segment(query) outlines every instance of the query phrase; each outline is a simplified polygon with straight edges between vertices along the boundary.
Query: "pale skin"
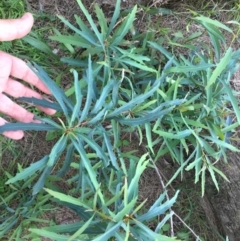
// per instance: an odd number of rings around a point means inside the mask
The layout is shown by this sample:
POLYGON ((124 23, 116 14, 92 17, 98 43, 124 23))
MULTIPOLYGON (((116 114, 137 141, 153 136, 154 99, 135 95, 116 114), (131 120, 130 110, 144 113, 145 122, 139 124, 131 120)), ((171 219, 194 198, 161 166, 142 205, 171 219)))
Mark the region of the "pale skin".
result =
MULTIPOLYGON (((27 87, 26 83, 30 84, 38 89, 42 92, 46 94, 50 94, 50 91, 48 89, 35 74, 27 65, 24 61, 4 52, 0 51, 0 112, 6 116, 8 116, 18 121, 27 123, 34 122, 34 115, 10 99, 8 96, 11 96, 15 98, 22 97, 33 97, 41 99, 43 97, 39 93, 33 90, 29 87, 27 87)), ((0 41, 11 41, 16 39, 20 39, 29 33, 33 25, 34 20, 32 15, 30 13, 26 13, 23 17, 18 19, 0 20, 0 41)), ((24 135, 23 131, 12 131, 4 132, 3 135, 12 139, 21 139, 24 135)), ((51 109, 45 108, 38 108, 42 111, 50 115, 55 113, 55 111, 51 109)), ((0 117, 0 125, 6 124, 6 120, 0 117)))

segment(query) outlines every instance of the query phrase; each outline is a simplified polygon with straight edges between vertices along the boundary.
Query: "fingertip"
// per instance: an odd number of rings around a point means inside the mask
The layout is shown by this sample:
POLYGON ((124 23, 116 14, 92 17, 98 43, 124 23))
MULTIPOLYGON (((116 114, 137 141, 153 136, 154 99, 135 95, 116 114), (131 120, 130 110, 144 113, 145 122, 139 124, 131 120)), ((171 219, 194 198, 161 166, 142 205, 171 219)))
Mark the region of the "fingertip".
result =
POLYGON ((11 139, 15 140, 19 140, 23 138, 24 134, 24 132, 22 131, 5 131, 7 132, 3 132, 3 135, 11 139))
MULTIPOLYGON (((32 14, 28 12, 24 14, 21 18, 22 21, 23 19, 25 23, 26 22, 28 26, 31 26, 32 27, 34 23, 34 19, 32 14)), ((31 28, 30 29, 31 31, 31 28)))
POLYGON ((28 12, 24 14, 21 18, 23 20, 27 20, 32 22, 33 24, 34 20, 33 15, 30 13, 28 12))
POLYGON ((17 19, 9 19, 1 20, 0 18, 0 41, 12 41, 12 40, 21 38, 25 36, 30 32, 34 22, 34 19, 31 13, 25 13, 21 18, 17 19))

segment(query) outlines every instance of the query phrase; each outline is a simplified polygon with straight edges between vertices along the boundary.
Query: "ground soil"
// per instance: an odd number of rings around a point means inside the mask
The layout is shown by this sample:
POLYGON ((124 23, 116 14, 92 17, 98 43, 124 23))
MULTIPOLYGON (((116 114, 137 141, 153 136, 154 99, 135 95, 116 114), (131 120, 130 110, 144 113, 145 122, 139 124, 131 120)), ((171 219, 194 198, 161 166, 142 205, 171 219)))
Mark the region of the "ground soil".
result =
MULTIPOLYGON (((179 197, 179 201, 175 209, 178 214, 184 219, 190 212, 195 213, 194 215, 196 222, 191 221, 191 227, 199 234, 205 233, 205 240, 219 240, 217 235, 213 232, 212 233, 213 227, 218 229, 218 223, 211 211, 212 207, 207 198, 200 198, 200 187, 192 188, 192 180, 187 175, 184 181, 176 180, 169 188, 169 192, 173 194, 175 190, 179 189, 183 190, 179 197), (186 207, 190 204, 195 205, 188 212, 186 207)), ((171 16, 159 16, 162 27, 171 28, 173 33, 179 30, 186 31, 187 20, 184 8, 188 5, 187 1, 155 0, 156 1, 144 0, 124 0, 121 8, 131 7, 135 4, 143 4, 147 6, 167 7, 173 10, 178 8, 179 12, 183 12, 183 15, 171 16)), ((26 0, 28 11, 37 13, 41 12, 53 15, 61 15, 70 21, 74 21, 74 14, 81 14, 78 6, 75 0, 55 0, 51 1, 43 0, 26 0)), ((46 142, 45 137, 46 133, 39 133, 33 138, 35 134, 31 133, 26 133, 25 138, 18 143, 25 158, 26 164, 38 160, 50 151, 54 142, 46 142)), ((163 192, 163 188, 154 169, 149 169, 143 175, 140 182, 140 198, 143 200, 148 198, 148 206, 163 192)), ((176 169, 177 167, 167 157, 157 162, 158 169, 165 183, 169 179, 176 169)), ((110 17, 114 9, 114 1, 110 0, 97 0, 93 1, 87 0, 82 0, 83 3, 90 12, 93 8, 93 3, 98 3, 110 17)), ((68 213, 67 218, 68 223, 76 220, 76 216, 69 211, 60 208, 58 212, 58 218, 54 220, 58 225, 66 222, 66 213, 68 213)), ((137 149, 141 152, 144 152, 144 147, 138 145, 136 139, 130 147, 130 149, 137 149)), ((234 81, 236 88, 240 88, 240 73, 235 75, 235 79, 234 81)), ((43 26, 48 23, 38 19, 35 23, 35 28, 43 26)), ((177 219, 174 221, 176 230, 182 230, 183 226, 177 219)), ((141 21, 139 26, 144 27, 144 19, 140 17, 141 21)), ((61 22, 56 22, 56 26, 61 26, 61 22)), ((55 214, 53 216, 48 215, 49 219, 54 218, 55 214)), ((237 43, 235 44, 236 48, 238 48, 237 43)))

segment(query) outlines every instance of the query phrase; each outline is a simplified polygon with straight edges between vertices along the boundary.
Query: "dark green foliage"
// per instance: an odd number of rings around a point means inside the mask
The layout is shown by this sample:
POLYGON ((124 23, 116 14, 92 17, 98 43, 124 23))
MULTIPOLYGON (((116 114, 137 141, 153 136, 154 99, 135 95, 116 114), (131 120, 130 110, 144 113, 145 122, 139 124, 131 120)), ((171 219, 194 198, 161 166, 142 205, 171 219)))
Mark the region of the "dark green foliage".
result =
MULTIPOLYGON (((195 170, 195 183, 201 180, 204 194, 206 172, 208 170, 217 189, 218 183, 215 174, 227 178, 214 164, 219 161, 227 161, 225 150, 240 151, 230 144, 231 134, 239 124, 240 114, 235 96, 229 85, 230 78, 237 68, 240 51, 235 52, 230 48, 222 54, 219 42, 224 40, 220 27, 231 33, 232 30, 217 21, 201 16, 197 16, 191 20, 203 25, 210 36, 213 46, 197 45, 193 44, 182 46, 190 50, 189 56, 175 56, 164 48, 153 33, 133 33, 137 7, 120 19, 120 1, 118 1, 112 18, 108 23, 100 7, 95 7, 99 25, 96 25, 82 3, 78 0, 79 5, 87 20, 88 26, 76 15, 77 28, 62 17, 59 18, 74 31, 73 35, 64 36, 59 33, 50 39, 63 43, 73 56, 61 59, 76 69, 71 69, 73 76, 73 83, 67 94, 51 79, 41 67, 35 64, 33 69, 51 91, 57 103, 31 98, 22 98, 22 100, 38 105, 55 109, 61 113, 59 123, 49 118, 35 117, 43 122, 39 124, 8 123, 0 127, 0 132, 19 129, 26 130, 49 131, 48 137, 52 139, 56 138, 56 143, 49 154, 7 180, 7 184, 26 182, 39 174, 35 183, 31 185, 32 198, 43 193, 43 189, 53 197, 55 201, 68 206, 79 215, 80 221, 69 225, 51 226, 41 229, 31 228, 29 237, 42 236, 57 240, 117 240, 177 240, 163 235, 161 229, 174 213, 166 214, 167 210, 174 204, 177 194, 171 199, 166 198, 166 193, 162 194, 149 209, 145 209, 145 202, 138 204, 138 186, 140 177, 149 164, 149 156, 156 162, 167 153, 179 164, 179 168, 169 183, 185 171, 195 170), (141 157, 135 156, 131 153, 123 153, 119 145, 121 141, 120 135, 125 132, 138 132, 141 142, 145 134, 148 152, 141 157), (74 197, 63 193, 54 186, 49 184, 50 178, 60 178, 71 169, 75 169, 75 175, 68 181, 74 184, 74 197), (148 222, 155 219, 160 215, 167 215, 152 231, 148 226, 148 222), (74 57, 75 51, 73 47, 83 48, 81 54, 74 57), (230 117, 235 112, 238 121, 233 123, 230 117), (57 168, 57 175, 52 171, 57 168)), ((198 32, 189 41, 201 36, 198 32)), ((2 226, 2 232, 6 232, 9 228, 2 226)))

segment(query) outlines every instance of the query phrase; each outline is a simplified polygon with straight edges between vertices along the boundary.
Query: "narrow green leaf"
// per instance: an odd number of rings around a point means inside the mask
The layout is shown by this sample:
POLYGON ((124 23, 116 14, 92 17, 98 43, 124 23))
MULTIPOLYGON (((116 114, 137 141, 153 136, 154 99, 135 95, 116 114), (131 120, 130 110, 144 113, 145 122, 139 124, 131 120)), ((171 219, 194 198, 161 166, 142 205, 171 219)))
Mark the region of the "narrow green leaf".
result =
MULTIPOLYGON (((238 121, 238 124, 240 124, 240 110, 238 105, 238 101, 234 95, 233 96, 233 92, 231 88, 226 84, 225 80, 221 80, 222 85, 223 84, 226 91, 228 95, 231 102, 231 104, 233 108, 238 121)), ((226 130, 228 129, 226 128, 225 128, 226 130)), ((1 130, 1 126, 0 128, 1 130)))
POLYGON ((119 44, 122 41, 125 36, 129 31, 132 25, 134 20, 135 20, 136 10, 137 12, 137 6, 135 6, 132 10, 131 12, 125 19, 117 29, 113 35, 112 38, 111 46, 115 46, 119 44))
POLYGON ((108 230, 107 230, 102 234, 96 238, 95 238, 91 241, 104 241, 109 240, 110 237, 111 239, 112 235, 113 237, 118 228, 120 228, 120 227, 122 223, 121 221, 117 223, 108 230))
POLYGON ((211 167, 213 170, 214 171, 217 173, 228 182, 230 182, 230 181, 222 171, 218 169, 214 166, 212 165, 211 167))
POLYGON ((190 171, 191 169, 195 168, 196 165, 200 162, 202 162, 202 157, 198 158, 197 158, 192 162, 185 168, 186 171, 190 171))
POLYGON ((208 172, 209 171, 214 184, 217 190, 219 191, 219 186, 215 176, 214 169, 213 171, 212 166, 211 164, 210 166, 208 162, 208 172))
POLYGON ((56 59, 57 57, 53 52, 51 48, 45 43, 39 39, 36 38, 28 35, 28 36, 23 37, 22 40, 26 42, 34 47, 39 50, 45 53, 49 56, 51 56, 51 57, 56 59))
POLYGON ((101 90, 101 94, 100 96, 96 102, 95 106, 94 107, 91 112, 93 114, 95 114, 103 107, 106 102, 106 98, 109 96, 109 92, 112 90, 115 83, 113 80, 110 80, 104 87, 102 91, 101 90))
MULTIPOLYGON (((70 236, 62 235, 48 231, 41 229, 30 228, 29 231, 43 237, 48 238, 54 241, 67 241, 69 237, 70 236)), ((77 241, 76 239, 72 241, 77 241)))
POLYGON ((147 139, 148 146, 153 154, 154 154, 153 146, 152 137, 152 132, 151 125, 149 122, 145 124, 146 135, 147 139))
POLYGON ((136 218, 140 222, 149 221, 154 218, 159 216, 160 215, 165 214, 166 211, 171 208, 176 201, 179 191, 177 191, 173 198, 172 198, 159 206, 152 208, 147 212, 144 214, 136 218))
POLYGON ((129 185, 128 192, 128 199, 129 201, 133 199, 138 196, 138 185, 140 177, 145 169, 149 162, 146 158, 148 154, 147 152, 146 154, 142 155, 142 156, 138 162, 136 170, 136 172, 129 185))
POLYGON ((180 73, 197 72, 203 70, 205 70, 209 68, 211 68, 215 65, 206 63, 204 64, 195 65, 189 66, 182 66, 172 67, 164 71, 167 73, 180 73))
POLYGON ((32 195, 34 196, 40 192, 44 186, 45 184, 46 179, 47 179, 51 172, 53 168, 52 166, 46 166, 43 172, 38 180, 34 185, 32 189, 33 189, 32 195))
MULTIPOLYGON (((71 223, 67 224, 57 225, 45 227, 43 227, 43 229, 48 231, 60 233, 72 233, 76 232, 79 228, 83 226, 88 219, 89 221, 90 216, 85 218, 83 215, 84 214, 86 215, 89 212, 85 211, 84 213, 77 212, 72 207, 76 208, 79 212, 80 209, 86 210, 81 207, 67 204, 65 203, 60 203, 62 204, 70 209, 71 209, 82 219, 84 219, 84 221, 71 223)), ((102 225, 98 222, 100 221, 92 221, 89 225, 85 232, 89 234, 100 234, 104 232, 104 225, 102 225)))
POLYGON ((77 0, 78 4, 88 21, 90 25, 93 30, 99 41, 102 46, 103 48, 104 46, 103 37, 100 33, 91 16, 87 10, 84 6, 82 2, 80 1, 82 0, 77 0))
POLYGON ((192 161, 192 159, 196 153, 196 149, 195 149, 188 158, 179 168, 174 174, 172 178, 170 179, 166 185, 167 187, 171 182, 172 184, 172 181, 176 179, 176 178, 182 171, 189 162, 191 159, 192 161))
POLYGON ((213 46, 215 51, 215 55, 218 62, 219 61, 221 56, 221 52, 220 39, 215 35, 210 32, 209 31, 209 35, 213 46))
POLYGON ((91 181, 94 187, 95 191, 99 190, 98 191, 98 192, 100 199, 102 202, 103 205, 105 203, 103 195, 99 189, 99 184, 97 180, 96 173, 93 168, 91 164, 90 165, 90 161, 87 157, 82 144, 81 141, 77 140, 72 137, 71 138, 72 142, 75 147, 76 151, 77 150, 81 157, 82 163, 83 161, 83 166, 85 167, 87 171, 91 181))
POLYGON ((45 99, 39 99, 32 97, 31 98, 25 97, 21 97, 19 98, 18 99, 18 100, 33 104, 37 106, 40 106, 53 109, 59 111, 63 111, 60 105, 56 103, 48 101, 45 99))
POLYGON ((21 130, 25 131, 29 130, 36 131, 43 131, 60 130, 54 126, 50 126, 49 124, 45 124, 31 123, 26 123, 18 122, 16 123, 5 123, 5 124, 0 126, 0 133, 2 133, 6 131, 14 131, 21 130))
POLYGON ((232 151, 236 152, 240 152, 240 150, 232 145, 228 143, 227 143, 224 141, 219 140, 219 139, 208 136, 204 136, 205 139, 209 140, 218 145, 221 147, 226 148, 232 151))
POLYGON ((93 217, 94 219, 94 214, 89 220, 85 222, 83 226, 82 226, 70 237, 69 238, 67 241, 73 241, 74 239, 79 237, 79 235, 81 235, 89 226, 92 221, 93 217))
POLYGON ((203 22, 209 23, 219 28, 221 28, 231 33, 232 33, 232 30, 228 27, 217 20, 213 20, 207 17, 201 15, 201 16, 193 18, 195 20, 197 20, 203 22))
POLYGON ((146 113, 147 115, 143 117, 127 119, 119 119, 119 122, 125 125, 134 126, 142 125, 148 122, 154 121, 155 120, 159 118, 161 118, 165 115, 171 112, 175 107, 175 106, 167 108, 162 110, 162 108, 160 105, 159 107, 154 110, 154 111, 147 113, 146 113))
POLYGON ((173 139, 180 139, 185 138, 193 133, 192 132, 192 131, 188 129, 181 131, 175 133, 167 132, 160 130, 154 130, 154 133, 156 133, 163 137, 173 139))
POLYGON ((57 41, 61 43, 66 44, 72 45, 83 48, 90 48, 91 46, 89 42, 84 38, 81 36, 77 35, 71 36, 63 35, 60 35, 56 36, 50 36, 49 39, 57 41))
POLYGON ((121 211, 120 211, 113 217, 114 221, 118 222, 122 221, 125 216, 130 214, 134 207, 137 201, 138 197, 133 198, 135 199, 130 200, 130 201, 127 205, 123 207, 121 211))
POLYGON ((146 93, 136 96, 136 97, 124 105, 118 108, 117 108, 111 113, 106 116, 106 118, 110 118, 114 117, 118 115, 121 115, 123 112, 128 111, 136 105, 141 103, 145 101, 147 98, 151 97, 158 88, 162 82, 165 78, 165 75, 163 75, 159 80, 158 78, 152 86, 151 85, 151 90, 146 93))
POLYGON ((232 55, 232 50, 233 49, 229 48, 226 53, 225 55, 220 61, 217 65, 210 78, 206 87, 207 88, 209 88, 210 85, 214 84, 217 79, 224 70, 229 63, 230 60, 232 55))
MULTIPOLYGON (((170 60, 172 60, 172 61, 176 66, 180 65, 173 55, 161 46, 154 42, 149 41, 148 44, 149 42, 150 46, 158 50, 163 54, 170 60)), ((167 67, 166 69, 168 69, 167 67)))
POLYGON ((108 152, 112 166, 117 170, 119 169, 119 165, 118 165, 116 156, 114 152, 113 145, 112 147, 111 141, 109 137, 106 132, 103 132, 104 140, 105 143, 107 147, 108 152))
POLYGON ((47 163, 47 166, 53 166, 55 163, 57 159, 62 153, 64 151, 67 144, 68 137, 66 136, 68 135, 62 135, 55 145, 53 147, 49 156, 49 159, 47 163))
POLYGON ((109 162, 109 159, 101 147, 96 143, 94 139, 90 138, 86 135, 81 134, 81 135, 78 136, 83 140, 91 147, 92 147, 93 150, 96 151, 97 157, 101 158, 102 159, 105 166, 108 166, 109 162))
POLYGON ((67 195, 66 194, 54 191, 47 188, 44 188, 44 190, 52 196, 60 200, 61 201, 65 202, 79 206, 83 207, 87 210, 90 211, 91 209, 90 207, 83 202, 82 203, 81 199, 75 198, 71 196, 67 195))
POLYGON ((116 3, 114 13, 112 18, 108 29, 107 36, 109 36, 113 30, 115 26, 115 24, 116 24, 120 14, 120 8, 121 0, 117 0, 116 3))
POLYGON ((201 171, 202 172, 201 179, 201 184, 202 194, 202 198, 204 196, 205 190, 206 176, 206 167, 205 165, 201 171))
POLYGON ((102 10, 102 9, 99 8, 98 4, 93 5, 95 6, 95 10, 98 20, 98 22, 101 28, 101 33, 103 37, 104 40, 106 37, 106 35, 108 30, 107 21, 105 16, 102 10))
POLYGON ((34 68, 35 66, 36 70, 32 68, 32 69, 35 73, 48 88, 56 99, 60 105, 64 113, 66 118, 68 119, 68 113, 69 111, 67 107, 68 107, 72 110, 73 109, 73 105, 71 101, 66 96, 63 90, 59 88, 57 84, 52 80, 42 68, 35 63, 34 64, 34 68))
POLYGON ((130 49, 126 50, 119 47, 115 47, 115 49, 117 49, 121 54, 121 58, 119 59, 124 59, 126 57, 131 59, 142 64, 144 64, 144 61, 148 61, 152 60, 150 58, 143 55, 133 53, 136 52, 135 49, 130 49))
POLYGON ((58 16, 58 17, 62 22, 76 33, 78 34, 88 41, 90 41, 88 42, 94 46, 100 46, 97 42, 95 37, 94 40, 91 36, 91 35, 88 34, 83 31, 80 30, 74 26, 68 21, 63 17, 62 16, 58 16))
POLYGON ((78 121, 79 116, 81 112, 80 109, 82 102, 82 98, 83 98, 80 85, 78 78, 78 74, 76 70, 72 69, 71 70, 72 74, 73 72, 74 78, 74 87, 75 91, 76 103, 74 107, 73 112, 71 117, 70 126, 72 126, 76 118, 78 121))
POLYGON ((142 240, 149 240, 149 237, 151 237, 150 241, 151 240, 158 241, 182 241, 179 239, 175 239, 172 237, 168 237, 164 235, 160 234, 157 233, 153 231, 147 226, 141 222, 134 222, 136 226, 137 226, 141 229, 138 232, 138 233, 142 240), (142 234, 141 232, 142 230, 142 234))
POLYGON ((130 65, 128 66, 133 66, 139 69, 149 72, 155 73, 157 72, 156 69, 152 68, 149 67, 143 64, 141 64, 137 62, 130 59, 124 58, 125 59, 121 58, 118 58, 120 59, 115 58, 115 60, 119 62, 120 64, 121 62, 130 65))
POLYGON ((81 114, 81 116, 79 122, 80 124, 86 118, 89 112, 90 108, 91 105, 94 97, 93 82, 93 78, 92 65, 91 56, 89 56, 88 62, 88 66, 86 79, 88 86, 87 98, 85 103, 84 108, 81 114))
POLYGON ((64 161, 62 168, 60 169, 56 175, 57 177, 61 177, 61 176, 65 175, 65 174, 68 170, 72 161, 73 161, 74 147, 72 143, 68 146, 66 155, 64 161))
POLYGON ((16 174, 17 175, 12 178, 11 178, 5 183, 8 184, 14 183, 20 180, 26 179, 28 178, 34 174, 38 171, 40 171, 46 166, 48 159, 49 156, 47 155, 40 160, 36 162, 31 164, 30 166, 26 168, 22 171, 21 172, 16 174))

